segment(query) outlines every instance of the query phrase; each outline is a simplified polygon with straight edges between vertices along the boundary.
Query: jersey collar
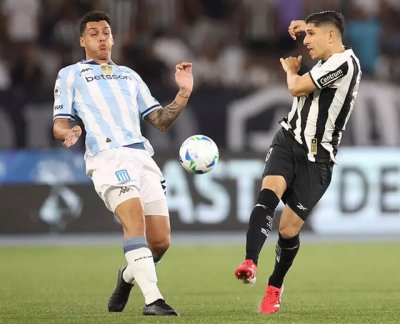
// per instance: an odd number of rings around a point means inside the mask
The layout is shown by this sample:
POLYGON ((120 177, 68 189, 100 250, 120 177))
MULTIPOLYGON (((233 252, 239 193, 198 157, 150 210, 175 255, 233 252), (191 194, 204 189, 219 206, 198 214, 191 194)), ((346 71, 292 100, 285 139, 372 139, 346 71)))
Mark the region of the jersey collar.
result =
MULTIPOLYGON (((97 63, 94 59, 86 59, 88 60, 83 60, 79 63, 86 64, 99 65, 101 64, 97 63)), ((111 65, 117 65, 111 60, 106 64, 111 65)))

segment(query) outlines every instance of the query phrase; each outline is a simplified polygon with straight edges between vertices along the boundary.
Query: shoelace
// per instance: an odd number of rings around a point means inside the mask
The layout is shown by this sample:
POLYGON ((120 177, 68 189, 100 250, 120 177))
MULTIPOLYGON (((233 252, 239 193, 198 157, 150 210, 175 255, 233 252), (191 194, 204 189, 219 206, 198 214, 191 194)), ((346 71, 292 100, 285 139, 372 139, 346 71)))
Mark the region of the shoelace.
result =
POLYGON ((270 300, 272 301, 273 299, 273 303, 275 303, 279 301, 280 291, 269 289, 268 289, 266 293, 266 297, 270 300), (275 301, 274 299, 275 297, 275 301))

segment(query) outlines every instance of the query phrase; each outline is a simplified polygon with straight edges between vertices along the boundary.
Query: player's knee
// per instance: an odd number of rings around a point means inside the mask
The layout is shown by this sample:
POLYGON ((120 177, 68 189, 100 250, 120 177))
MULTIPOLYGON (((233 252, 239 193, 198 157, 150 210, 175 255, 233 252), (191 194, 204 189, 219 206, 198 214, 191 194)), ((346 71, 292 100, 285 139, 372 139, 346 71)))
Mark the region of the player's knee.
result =
POLYGON ((289 239, 298 235, 300 230, 300 229, 294 226, 285 224, 280 224, 279 227, 279 234, 285 239, 289 239))
POLYGON ((135 236, 139 234, 144 235, 145 229, 145 221, 143 215, 139 215, 134 207, 128 206, 123 207, 125 208, 118 209, 116 214, 122 225, 125 234, 129 236, 135 236))
POLYGON ((169 237, 163 239, 150 242, 148 242, 148 245, 154 257, 161 257, 168 249, 170 245, 170 241, 169 237))
POLYGON ((271 210, 275 210, 280 200, 279 198, 273 190, 268 189, 265 189, 261 190, 258 196, 257 203, 258 204, 269 207, 271 210))

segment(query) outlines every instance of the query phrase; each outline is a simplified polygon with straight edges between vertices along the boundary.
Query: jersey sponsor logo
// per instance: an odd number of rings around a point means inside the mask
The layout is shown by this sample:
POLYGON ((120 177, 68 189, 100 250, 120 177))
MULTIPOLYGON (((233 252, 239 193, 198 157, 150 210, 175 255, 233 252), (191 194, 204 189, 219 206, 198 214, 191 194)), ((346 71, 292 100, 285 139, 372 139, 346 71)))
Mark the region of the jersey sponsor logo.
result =
POLYGON ((116 80, 121 79, 132 80, 132 79, 129 75, 125 75, 107 74, 102 74, 100 75, 90 76, 86 76, 85 79, 88 83, 97 80, 95 81, 104 80, 116 80))
POLYGON ((126 169, 116 170, 115 174, 119 183, 124 183, 129 181, 130 179, 131 181, 128 171, 126 169))
POLYGON ((92 68, 85 68, 81 70, 79 76, 80 76, 84 73, 89 72, 87 71, 92 71, 92 68))
POLYGON ((339 70, 334 71, 324 76, 319 79, 319 83, 323 86, 327 85, 327 84, 332 82, 342 77, 344 74, 342 70, 343 69, 339 69, 339 70))
POLYGON ((63 109, 63 105, 55 105, 54 108, 54 110, 62 110, 63 109))

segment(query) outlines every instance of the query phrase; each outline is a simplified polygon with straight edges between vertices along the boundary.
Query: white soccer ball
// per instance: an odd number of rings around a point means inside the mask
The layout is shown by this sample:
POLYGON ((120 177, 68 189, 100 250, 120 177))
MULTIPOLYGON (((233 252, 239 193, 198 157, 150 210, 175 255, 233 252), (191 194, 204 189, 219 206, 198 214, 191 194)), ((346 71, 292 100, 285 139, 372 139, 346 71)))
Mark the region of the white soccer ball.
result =
POLYGON ((179 151, 179 158, 180 162, 184 169, 191 173, 200 174, 206 173, 212 170, 215 166, 218 161, 219 157, 219 151, 217 146, 212 139, 204 135, 193 135, 186 139, 182 144, 179 151))

